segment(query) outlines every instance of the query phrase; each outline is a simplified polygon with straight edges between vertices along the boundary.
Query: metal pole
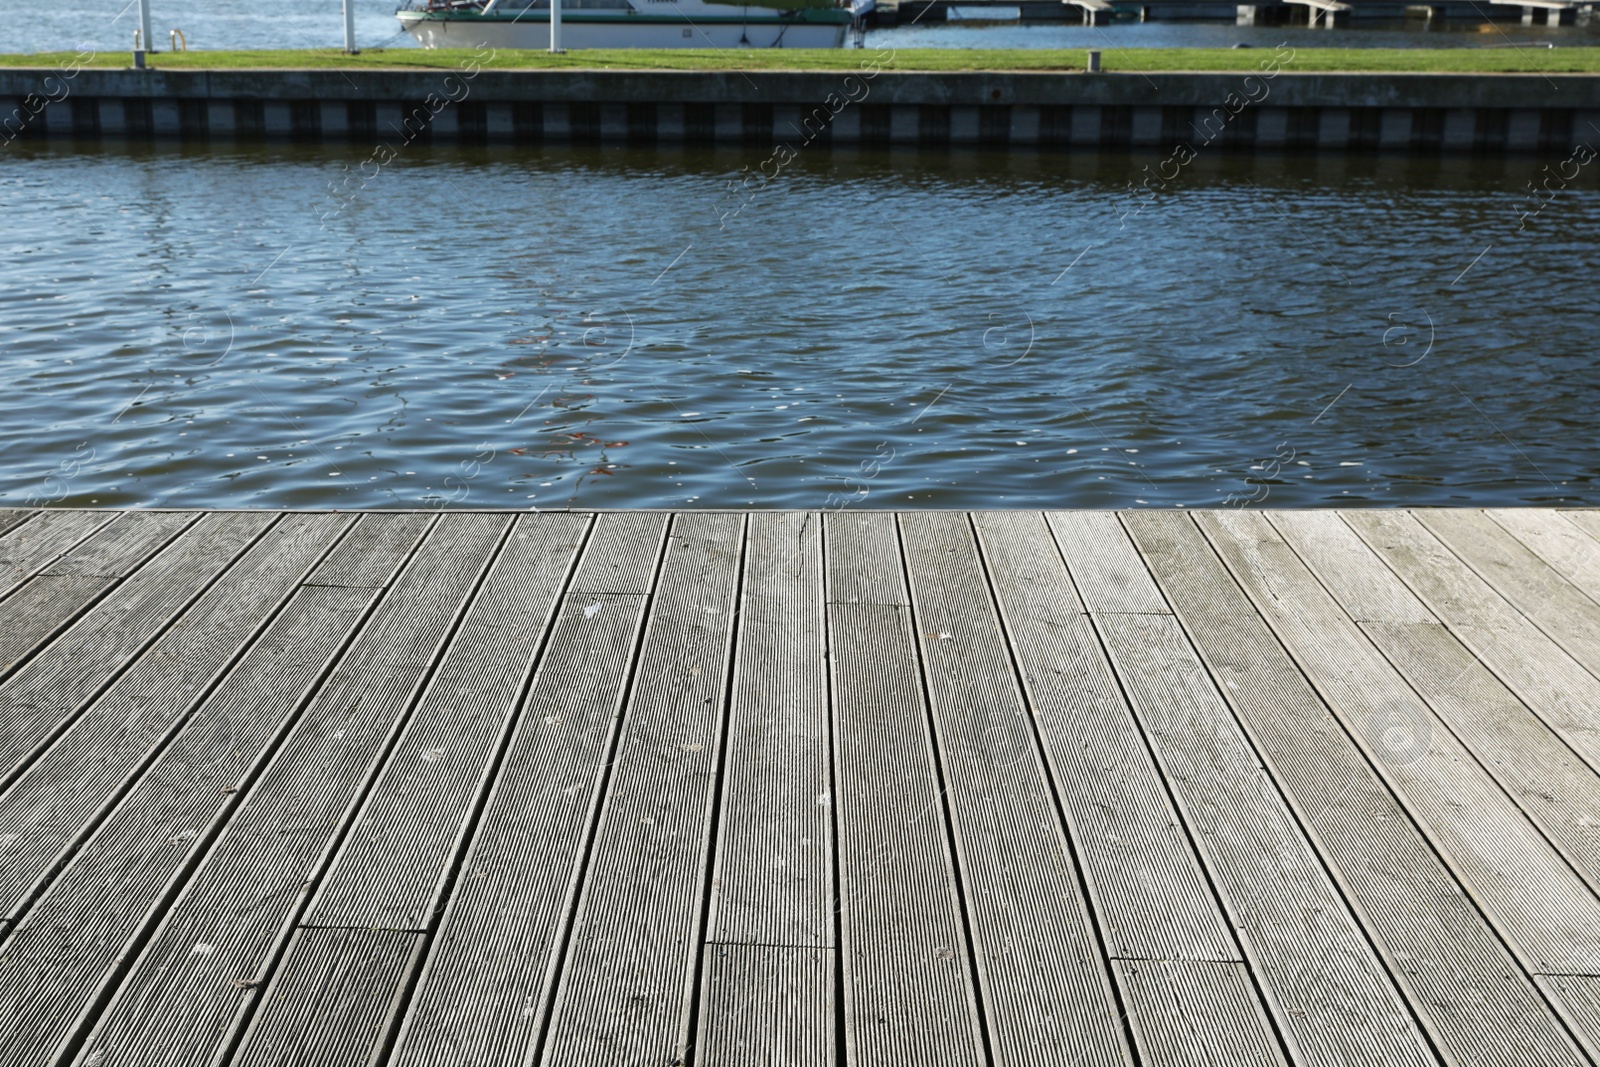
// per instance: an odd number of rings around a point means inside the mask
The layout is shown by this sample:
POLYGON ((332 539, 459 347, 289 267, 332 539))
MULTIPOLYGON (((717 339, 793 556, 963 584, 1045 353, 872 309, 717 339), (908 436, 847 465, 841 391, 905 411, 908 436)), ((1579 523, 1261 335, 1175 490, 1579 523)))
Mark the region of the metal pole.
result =
POLYGON ((345 51, 350 55, 360 54, 355 42, 354 17, 354 7, 353 0, 343 0, 344 35, 345 51))
POLYGON ((150 0, 139 0, 139 20, 140 48, 147 52, 155 52, 151 26, 150 0))
POLYGON ((549 53, 558 54, 565 52, 561 45, 560 35, 561 27, 561 0, 551 0, 550 29, 550 42, 549 53))

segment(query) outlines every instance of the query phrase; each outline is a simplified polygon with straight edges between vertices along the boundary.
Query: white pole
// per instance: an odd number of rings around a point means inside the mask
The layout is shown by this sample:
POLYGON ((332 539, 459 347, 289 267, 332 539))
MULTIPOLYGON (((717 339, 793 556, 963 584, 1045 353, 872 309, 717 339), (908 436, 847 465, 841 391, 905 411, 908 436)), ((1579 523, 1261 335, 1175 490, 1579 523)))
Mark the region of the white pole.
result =
POLYGON ((359 54, 359 50, 356 46, 354 24, 354 7, 353 0, 343 0, 344 33, 345 51, 352 55, 359 54))
POLYGON ((550 29, 550 42, 549 53, 558 54, 564 51, 561 46, 560 34, 561 28, 561 0, 551 0, 550 29))
POLYGON ((148 52, 155 51, 151 25, 150 0, 139 0, 139 20, 140 48, 148 52))

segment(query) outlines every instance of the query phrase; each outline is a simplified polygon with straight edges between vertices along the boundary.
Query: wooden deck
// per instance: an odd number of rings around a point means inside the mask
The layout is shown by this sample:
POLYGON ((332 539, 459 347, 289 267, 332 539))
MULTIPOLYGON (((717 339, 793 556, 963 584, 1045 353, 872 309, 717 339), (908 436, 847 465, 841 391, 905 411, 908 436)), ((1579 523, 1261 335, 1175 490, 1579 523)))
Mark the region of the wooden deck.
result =
POLYGON ((0 1050, 7 1065, 721 1065, 1561 1065, 1600 1060, 1600 511, 495 513, 0 512, 0 1050))

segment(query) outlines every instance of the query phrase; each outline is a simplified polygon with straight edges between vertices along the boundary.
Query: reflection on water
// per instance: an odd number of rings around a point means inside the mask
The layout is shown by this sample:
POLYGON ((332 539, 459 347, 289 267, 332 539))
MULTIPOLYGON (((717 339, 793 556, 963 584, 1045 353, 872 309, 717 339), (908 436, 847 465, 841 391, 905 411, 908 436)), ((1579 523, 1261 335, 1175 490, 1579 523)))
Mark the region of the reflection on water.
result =
POLYGON ((735 199, 727 184, 767 152, 611 149, 464 152, 413 147, 374 176, 360 176, 354 149, 51 149, 13 145, 0 159, 1 250, 8 284, 1 292, 0 503, 198 506, 1150 506, 1594 502, 1593 246, 1600 233, 1600 199, 1587 169, 1530 216, 1525 187, 1548 161, 1203 155, 1153 194, 1134 190, 1165 153, 805 152, 759 192, 735 199))

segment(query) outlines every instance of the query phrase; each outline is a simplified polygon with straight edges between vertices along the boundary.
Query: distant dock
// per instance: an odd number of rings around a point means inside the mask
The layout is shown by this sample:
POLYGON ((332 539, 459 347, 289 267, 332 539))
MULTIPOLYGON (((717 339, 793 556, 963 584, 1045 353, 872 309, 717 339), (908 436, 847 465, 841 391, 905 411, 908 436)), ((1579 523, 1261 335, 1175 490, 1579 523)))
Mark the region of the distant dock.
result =
POLYGON ((1600 1043, 1600 511, 1492 510, 1021 512, 0 512, 0 1049, 12 1065, 314 1064, 1134 1065, 1595 1065, 1600 1043))
POLYGON ((1587 0, 1511 0, 1501 3, 1479 3, 1474 0, 1273 0, 1251 3, 1234 0, 988 0, 880 0, 871 16, 874 24, 884 26, 937 23, 953 19, 952 9, 958 10, 963 21, 982 21, 990 10, 994 21, 1046 22, 1081 22, 1086 25, 1109 25, 1113 20, 1226 22, 1241 25, 1301 25, 1340 28, 1363 22, 1399 22, 1403 20, 1481 22, 1519 22, 1524 25, 1574 25, 1593 8, 1587 0))

